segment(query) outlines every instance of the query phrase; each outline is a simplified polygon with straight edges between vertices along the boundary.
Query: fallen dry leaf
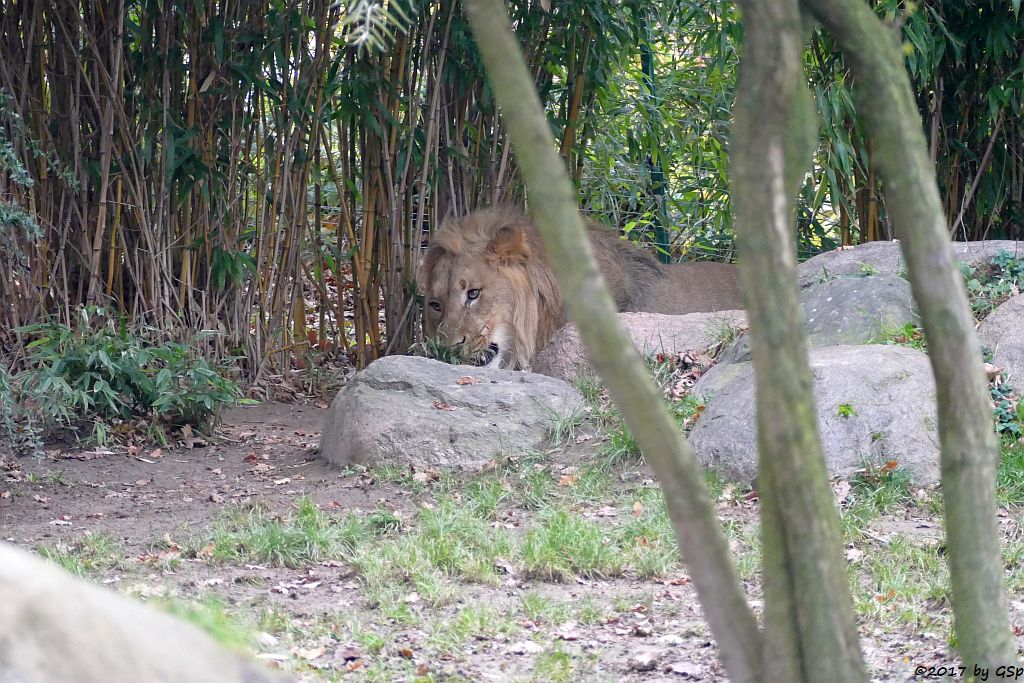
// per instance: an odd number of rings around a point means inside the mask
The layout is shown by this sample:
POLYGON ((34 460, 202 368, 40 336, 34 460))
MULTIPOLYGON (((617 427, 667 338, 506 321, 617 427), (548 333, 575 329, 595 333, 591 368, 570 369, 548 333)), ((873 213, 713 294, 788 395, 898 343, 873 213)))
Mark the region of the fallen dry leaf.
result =
POLYGON ((413 480, 420 483, 425 483, 433 481, 437 481, 440 479, 440 475, 438 471, 431 468, 423 471, 418 471, 413 474, 413 480))
POLYGON ((295 652, 296 655, 305 660, 309 661, 322 657, 326 649, 320 645, 319 647, 307 648, 298 648, 295 652))
POLYGON ((474 385, 480 383, 480 379, 470 376, 464 376, 457 379, 456 382, 457 385, 474 385))
POLYGON ((438 410, 451 411, 455 410, 454 407, 449 404, 439 400, 435 400, 433 403, 433 407, 438 410))

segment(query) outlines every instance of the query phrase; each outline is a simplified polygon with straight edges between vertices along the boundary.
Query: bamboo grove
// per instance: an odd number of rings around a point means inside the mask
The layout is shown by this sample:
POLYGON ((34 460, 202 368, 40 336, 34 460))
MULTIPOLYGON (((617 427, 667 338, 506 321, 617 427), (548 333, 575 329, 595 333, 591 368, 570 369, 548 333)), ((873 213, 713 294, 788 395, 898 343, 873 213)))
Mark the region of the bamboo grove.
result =
MULTIPOLYGON (((237 357, 248 380, 262 383, 305 361, 308 350, 345 352, 359 367, 383 353, 405 351, 415 338, 419 313, 411 277, 423 243, 441 219, 482 205, 522 199, 518 172, 459 3, 454 0, 405 0, 376 4, 389 14, 385 49, 352 44, 351 4, 327 0, 221 0, 193 3, 152 0, 0 0, 0 348, 9 356, 18 346, 16 327, 52 317, 70 324, 79 305, 105 306, 136 328, 191 342, 204 355, 237 357)), ((562 154, 588 207, 619 227, 657 212, 672 235, 671 256, 718 253, 732 244, 725 155, 740 33, 734 7, 725 1, 516 0, 508 4, 562 154)), ((1017 237, 1024 189, 1021 117, 1021 29, 1011 2, 930 1, 905 18, 909 63, 918 88, 951 221, 961 237, 1017 237)), ((807 70, 826 121, 816 167, 801 199, 801 252, 887 236, 884 205, 848 94, 849 77, 834 46, 815 36, 807 53, 807 70)), ((879 12, 904 12, 896 0, 884 0, 879 12)))

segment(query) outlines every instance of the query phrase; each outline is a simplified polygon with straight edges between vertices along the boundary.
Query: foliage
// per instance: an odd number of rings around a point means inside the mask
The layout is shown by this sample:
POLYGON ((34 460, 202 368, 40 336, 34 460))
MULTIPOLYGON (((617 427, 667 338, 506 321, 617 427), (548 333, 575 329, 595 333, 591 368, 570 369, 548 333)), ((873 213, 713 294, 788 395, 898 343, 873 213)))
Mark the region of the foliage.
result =
POLYGON ((993 416, 997 434, 1018 438, 1024 437, 1024 404, 1020 400, 1014 386, 1007 382, 990 382, 989 387, 993 405, 993 416))
POLYGON ((16 386, 6 365, 0 361, 0 435, 16 453, 30 453, 37 456, 42 455, 42 430, 31 411, 25 409, 16 386))
MULTIPOLYGON (((245 378, 261 382, 267 372, 288 370, 308 346, 327 341, 361 365, 388 351, 403 351, 416 341, 419 314, 410 278, 423 242, 442 218, 485 204, 522 199, 519 175, 459 4, 454 0, 165 3, 158 0, 125 0, 121 15, 78 0, 63 11, 48 3, 22 3, 0 14, 0 63, 38 65, 0 73, 0 260, 0 287, 9 297, 0 322, 9 328, 58 316, 66 326, 78 305, 116 306, 134 327, 195 331, 218 328, 225 334, 196 338, 204 355, 242 355, 245 378)), ((733 242, 726 150, 742 30, 734 3, 717 0, 660 3, 573 0, 550 5, 518 0, 507 4, 556 138, 588 209, 642 242, 667 226, 674 258, 731 258, 733 242)), ((902 21, 912 72, 935 151, 949 220, 964 216, 959 234, 1013 237, 1021 223, 1021 162, 1015 155, 1023 81, 1018 57, 1024 28, 1002 0, 877 1, 877 11, 902 21)), ((804 61, 822 121, 820 147, 798 202, 797 254, 803 258, 838 244, 889 237, 883 193, 872 172, 843 59, 825 33, 814 31, 804 61)))
MULTIPOLYGON (((22 245, 34 243, 42 236, 42 232, 34 215, 21 206, 17 201, 9 200, 0 195, 0 263, 6 260, 10 269, 13 265, 23 269, 27 264, 27 258, 22 245)), ((15 149, 6 131, 7 125, 19 131, 23 129, 23 123, 20 116, 12 108, 11 95, 0 89, 0 177, 8 177, 11 183, 11 189, 17 192, 28 190, 33 186, 34 181, 15 149)))
POLYGON ((964 277, 970 303, 976 317, 983 318, 1003 302, 1020 292, 1024 284, 1024 258, 1017 257, 1006 251, 1000 251, 991 260, 972 266, 961 262, 960 269, 964 277))
POLYGON ((239 401, 240 391, 235 383, 184 344, 171 342, 152 344, 128 331, 124 318, 115 318, 102 309, 89 307, 80 309, 75 328, 55 322, 24 326, 16 331, 29 337, 27 367, 17 378, 23 398, 31 401, 45 420, 75 426, 93 421, 102 434, 110 422, 152 417, 167 425, 193 425, 200 428, 210 427, 223 407, 239 401))
POLYGON ((373 0, 353 0, 348 6, 341 22, 348 44, 361 48, 384 50, 394 42, 395 36, 394 30, 405 33, 411 21, 403 6, 404 0, 385 2, 377 2, 373 0))

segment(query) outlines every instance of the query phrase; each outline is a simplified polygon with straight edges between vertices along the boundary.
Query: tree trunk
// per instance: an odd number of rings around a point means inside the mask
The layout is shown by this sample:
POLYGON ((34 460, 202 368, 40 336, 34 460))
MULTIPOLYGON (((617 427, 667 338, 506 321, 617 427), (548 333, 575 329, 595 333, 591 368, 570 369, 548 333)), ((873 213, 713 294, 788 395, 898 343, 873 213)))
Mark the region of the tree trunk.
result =
POLYGON ((898 35, 878 19, 865 3, 855 0, 808 0, 807 7, 834 36, 853 72, 856 91, 872 145, 874 160, 885 183, 889 210, 897 230, 915 298, 920 310, 936 382, 941 453, 941 475, 955 623, 960 653, 965 664, 992 667, 1017 661, 1009 624, 994 498, 995 473, 999 456, 998 443, 993 429, 990 400, 974 325, 949 240, 948 231, 918 111, 904 65, 898 35))
POLYGON ((749 324, 757 394, 760 489, 762 505, 763 565, 765 610, 765 669, 767 680, 839 682, 867 680, 859 647, 833 494, 829 485, 819 435, 795 271, 795 199, 816 143, 812 101, 803 84, 801 22, 797 0, 741 0, 745 33, 731 141, 730 171, 741 274, 749 324))
POLYGON ((735 683, 760 680, 761 637, 729 555, 728 547, 707 492, 701 469, 668 414, 639 354, 628 341, 606 288, 599 275, 576 205, 576 194, 558 154, 551 132, 501 0, 465 0, 464 7, 512 141, 519 166, 527 185, 532 207, 556 276, 564 292, 569 316, 578 326, 589 355, 636 438, 645 457, 660 480, 677 537, 731 681, 735 683))

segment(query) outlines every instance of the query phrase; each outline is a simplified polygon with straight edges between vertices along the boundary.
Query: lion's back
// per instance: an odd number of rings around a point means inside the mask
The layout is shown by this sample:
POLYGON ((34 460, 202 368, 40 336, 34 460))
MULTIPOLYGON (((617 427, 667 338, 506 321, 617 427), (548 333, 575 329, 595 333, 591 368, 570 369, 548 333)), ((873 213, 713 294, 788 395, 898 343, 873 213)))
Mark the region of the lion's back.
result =
POLYGON ((643 311, 647 312, 678 315, 688 313, 743 309, 738 267, 732 264, 709 262, 685 262, 659 266, 659 277, 650 279, 644 292, 643 311))

